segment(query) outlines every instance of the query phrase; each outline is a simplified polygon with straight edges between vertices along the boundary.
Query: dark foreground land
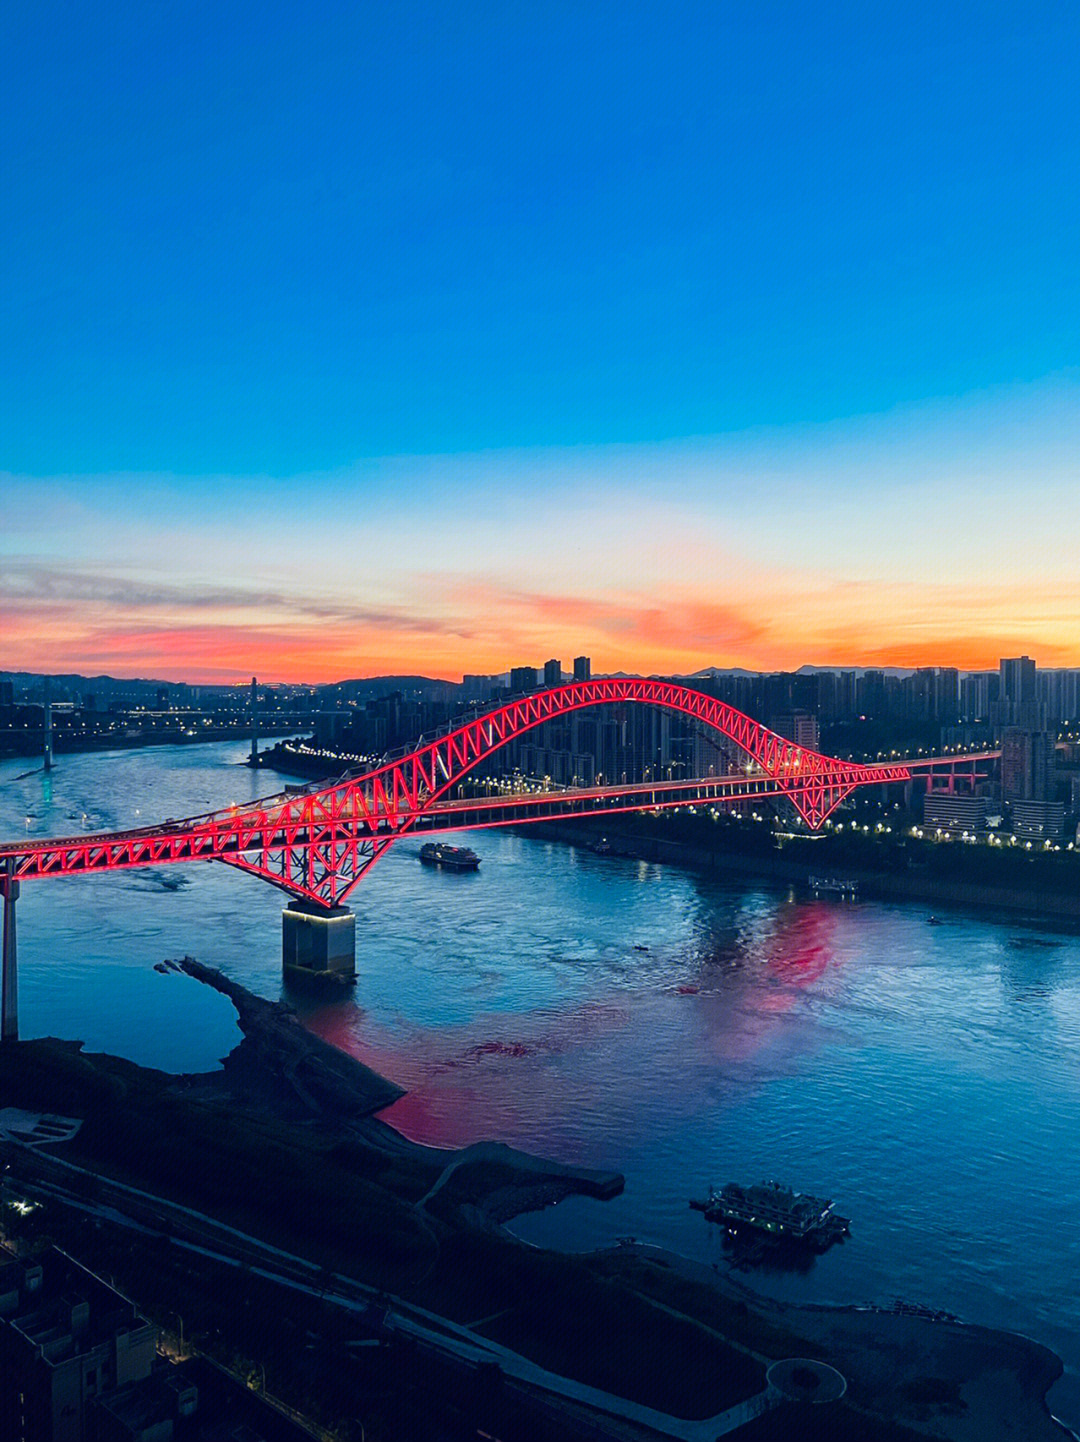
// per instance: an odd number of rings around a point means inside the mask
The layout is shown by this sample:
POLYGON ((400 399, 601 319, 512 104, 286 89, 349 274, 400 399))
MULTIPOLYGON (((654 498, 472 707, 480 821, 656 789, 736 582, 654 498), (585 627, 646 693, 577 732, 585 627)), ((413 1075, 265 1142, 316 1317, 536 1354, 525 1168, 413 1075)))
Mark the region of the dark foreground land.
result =
POLYGON ((0 1047, 0 1105, 81 1119, 77 1135, 62 1144, 6 1143, 7 1192, 43 1203, 30 1214, 4 1207, 4 1229, 25 1247, 47 1235, 122 1288, 182 1346, 195 1345, 342 1439, 476 1437, 479 1429, 512 1442, 568 1437, 712 1439, 718 1414, 762 1391, 769 1362, 791 1356, 827 1360, 849 1380, 846 1399, 796 1416, 790 1406, 770 1412, 734 1435, 745 1438, 847 1438, 1063 1439, 1043 1400, 1062 1368, 1054 1354, 1026 1339, 918 1316, 776 1306, 682 1259, 631 1246, 577 1258, 520 1245, 498 1227, 509 1216, 576 1191, 603 1198, 622 1188, 618 1174, 577 1171, 489 1143, 450 1153, 411 1144, 374 1116, 400 1089, 305 1031, 286 1008, 260 999, 187 958, 175 965, 233 998, 245 1036, 219 1073, 177 1077, 81 1050, 80 1043, 43 1039, 0 1047))

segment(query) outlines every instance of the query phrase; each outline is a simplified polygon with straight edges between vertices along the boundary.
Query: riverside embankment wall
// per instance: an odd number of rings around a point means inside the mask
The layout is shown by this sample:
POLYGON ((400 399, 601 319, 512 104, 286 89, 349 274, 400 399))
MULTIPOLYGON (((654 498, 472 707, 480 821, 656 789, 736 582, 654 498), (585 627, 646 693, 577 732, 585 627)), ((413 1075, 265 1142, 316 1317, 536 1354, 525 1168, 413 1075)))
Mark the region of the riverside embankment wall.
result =
POLYGON ((715 874, 767 878, 805 885, 811 875, 824 873, 857 883, 861 895, 889 899, 907 899, 981 909, 993 908, 1040 918, 1080 919, 1080 858, 1078 862, 1078 884, 1076 892, 1053 891, 1035 886, 1004 887, 971 883, 933 876, 922 868, 891 872, 837 866, 833 859, 815 864, 789 859, 779 852, 771 855, 743 854, 726 849, 713 849, 665 838, 647 837, 618 830, 609 821, 604 830, 585 822, 542 822, 528 826, 527 833, 578 845, 590 845, 602 834, 609 838, 621 855, 715 874))

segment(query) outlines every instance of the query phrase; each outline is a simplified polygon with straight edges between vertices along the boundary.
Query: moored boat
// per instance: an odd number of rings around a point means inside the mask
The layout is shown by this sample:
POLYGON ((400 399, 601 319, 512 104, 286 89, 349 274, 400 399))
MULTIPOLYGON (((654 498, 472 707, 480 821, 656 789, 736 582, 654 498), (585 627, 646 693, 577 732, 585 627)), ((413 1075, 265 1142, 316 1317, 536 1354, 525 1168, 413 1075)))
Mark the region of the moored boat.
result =
POLYGON ((858 894, 858 882, 832 877, 811 875, 808 879, 810 888, 816 893, 826 893, 855 898, 858 894))
POLYGON ((712 1187, 705 1201, 691 1200, 691 1207, 704 1213, 707 1220, 727 1225, 730 1230, 745 1228, 778 1241, 795 1241, 823 1249, 849 1233, 850 1221, 834 1213, 832 1200, 797 1192, 775 1181, 766 1181, 756 1185, 745 1186, 732 1182, 720 1188, 712 1187))

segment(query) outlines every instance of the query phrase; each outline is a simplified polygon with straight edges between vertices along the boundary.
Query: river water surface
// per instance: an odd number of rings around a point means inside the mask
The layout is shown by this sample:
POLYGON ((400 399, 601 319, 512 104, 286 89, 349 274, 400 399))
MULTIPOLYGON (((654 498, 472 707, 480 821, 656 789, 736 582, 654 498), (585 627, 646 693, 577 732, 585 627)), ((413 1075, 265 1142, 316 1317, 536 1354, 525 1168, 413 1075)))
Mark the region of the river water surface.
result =
MULTIPOLYGON (((727 1267, 718 1231, 687 1205, 714 1183, 772 1177, 831 1197, 852 1222, 852 1237, 801 1271, 758 1270, 745 1279, 761 1291, 793 1300, 890 1303, 898 1297, 1032 1336, 1062 1355, 1068 1371, 1049 1397, 1056 1415, 1080 1428, 1080 935, 1025 920, 951 911, 930 926, 927 906, 815 899, 785 886, 713 879, 494 830, 462 837, 483 856, 479 873, 447 874, 418 864, 419 842, 401 841, 356 892, 358 984, 346 999, 326 1004, 288 995, 311 1028, 409 1090, 384 1116, 412 1138, 447 1146, 493 1137, 547 1156, 625 1173, 625 1194, 606 1205, 576 1198, 513 1223, 518 1236, 546 1245, 586 1249, 628 1234, 727 1267)), ((24 884, 18 905, 21 1034, 66 1036, 171 1071, 211 1069, 240 1038, 227 1000, 184 976, 154 972, 155 961, 189 952, 267 997, 280 998, 280 892, 224 865, 189 865, 24 884)), ((223 744, 62 757, 50 778, 18 761, 0 763, 0 839, 71 834, 188 815, 275 791, 282 779, 243 768, 244 744, 223 744)))

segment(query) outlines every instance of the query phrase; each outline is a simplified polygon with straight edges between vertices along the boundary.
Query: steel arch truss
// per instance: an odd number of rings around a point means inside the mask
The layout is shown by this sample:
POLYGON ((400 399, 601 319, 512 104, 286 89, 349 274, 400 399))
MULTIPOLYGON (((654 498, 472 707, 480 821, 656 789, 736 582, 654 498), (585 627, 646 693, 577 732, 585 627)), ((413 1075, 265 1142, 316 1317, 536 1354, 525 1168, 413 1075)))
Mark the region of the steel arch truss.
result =
POLYGON ((502 747, 542 723, 584 708, 616 704, 639 704, 674 710, 720 733, 745 752, 747 781, 768 782, 772 790, 787 798, 810 828, 818 829, 837 805, 859 785, 908 780, 912 772, 907 764, 863 765, 827 757, 784 739, 727 704, 677 683, 639 678, 590 680, 539 690, 485 712, 406 755, 306 796, 279 797, 144 830, 0 847, 0 854, 15 855, 15 878, 83 873, 162 863, 201 860, 225 862, 328 908, 340 903, 393 841, 407 832, 466 775, 502 747))

